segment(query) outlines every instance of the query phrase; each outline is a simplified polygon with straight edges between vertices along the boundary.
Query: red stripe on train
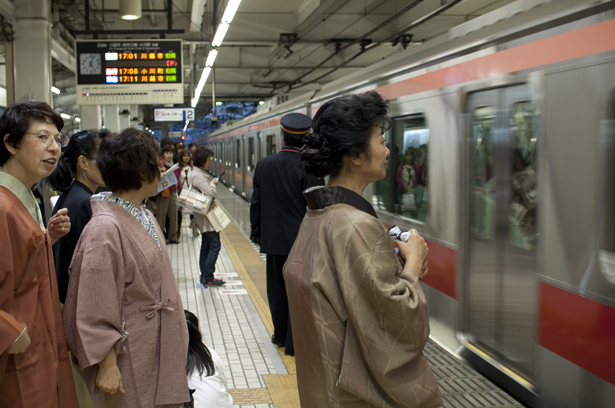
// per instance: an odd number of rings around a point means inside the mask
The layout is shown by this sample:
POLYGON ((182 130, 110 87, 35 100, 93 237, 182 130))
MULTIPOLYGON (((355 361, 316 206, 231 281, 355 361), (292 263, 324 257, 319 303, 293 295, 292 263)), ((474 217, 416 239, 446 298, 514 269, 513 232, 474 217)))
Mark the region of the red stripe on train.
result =
POLYGON ((539 335, 539 344, 544 347, 610 383, 615 385, 615 308, 610 307, 603 304, 568 291, 539 281, 540 300, 539 335))
POLYGON ((615 18, 611 20, 516 47, 415 77, 402 81, 389 84, 375 89, 388 99, 392 99, 448 86, 523 70, 600 53, 615 50, 615 18))
POLYGON ((431 241, 427 241, 429 249, 429 272, 422 282, 426 284, 456 300, 456 276, 457 254, 455 250, 449 248, 431 241))

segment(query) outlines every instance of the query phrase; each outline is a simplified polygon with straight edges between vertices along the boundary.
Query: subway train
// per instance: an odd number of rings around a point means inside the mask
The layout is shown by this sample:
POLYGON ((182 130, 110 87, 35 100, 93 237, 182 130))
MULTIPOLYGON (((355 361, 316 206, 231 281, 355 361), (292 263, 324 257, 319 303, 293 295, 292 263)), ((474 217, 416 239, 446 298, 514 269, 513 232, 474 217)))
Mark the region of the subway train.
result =
POLYGON ((389 100, 393 125, 386 133, 390 155, 387 178, 369 186, 364 193, 384 225, 418 230, 427 240, 430 248, 429 273, 422 284, 428 300, 432 339, 453 353, 470 361, 477 369, 531 407, 615 407, 615 1, 520 0, 450 30, 440 36, 313 91, 215 131, 198 141, 214 149, 213 173, 225 173, 222 181, 249 202, 252 192, 252 177, 258 160, 282 148, 280 116, 293 111, 313 115, 324 102, 340 95, 376 90, 389 100))

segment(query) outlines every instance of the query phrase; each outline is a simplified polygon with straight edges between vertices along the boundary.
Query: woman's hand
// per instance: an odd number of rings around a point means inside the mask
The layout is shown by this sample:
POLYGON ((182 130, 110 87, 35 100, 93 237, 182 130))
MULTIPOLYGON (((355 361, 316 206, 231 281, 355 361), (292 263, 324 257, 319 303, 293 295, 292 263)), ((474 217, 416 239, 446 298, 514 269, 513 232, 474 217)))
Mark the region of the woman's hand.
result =
POLYGON ((426 275, 428 267, 428 261, 427 261, 429 250, 424 240, 415 229, 410 231, 410 236, 406 242, 400 241, 396 241, 400 251, 400 255, 405 261, 405 266, 404 270, 408 270, 415 274, 417 277, 421 278, 426 275))
POLYGON ((70 232, 71 223, 70 219, 67 215, 68 209, 64 208, 59 210, 55 215, 50 218, 48 225, 48 232, 50 236, 52 246, 56 242, 61 238, 70 232))
POLYGON ((219 181, 218 178, 214 178, 212 181, 212 182, 214 185, 218 185, 219 181))
POLYGON ((113 395, 118 391, 124 393, 123 385, 120 372, 117 366, 115 350, 112 348, 106 357, 98 365, 98 373, 96 378, 95 385, 104 392, 113 395))

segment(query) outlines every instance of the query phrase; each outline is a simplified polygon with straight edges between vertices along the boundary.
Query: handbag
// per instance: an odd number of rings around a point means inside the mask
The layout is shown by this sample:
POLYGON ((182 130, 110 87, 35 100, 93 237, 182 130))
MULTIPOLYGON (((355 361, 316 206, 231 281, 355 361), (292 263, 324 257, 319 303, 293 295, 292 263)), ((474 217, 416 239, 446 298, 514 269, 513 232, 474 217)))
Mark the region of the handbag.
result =
POLYGON ((209 207, 212 201, 212 197, 211 197, 193 189, 191 184, 190 189, 183 189, 179 196, 177 200, 177 204, 183 207, 190 209, 194 213, 203 215, 207 215, 209 207))
POLYGON ((206 215, 206 216, 212 225, 215 231, 218 232, 222 230, 230 223, 230 219, 222 209, 218 206, 214 204, 210 210, 206 215))

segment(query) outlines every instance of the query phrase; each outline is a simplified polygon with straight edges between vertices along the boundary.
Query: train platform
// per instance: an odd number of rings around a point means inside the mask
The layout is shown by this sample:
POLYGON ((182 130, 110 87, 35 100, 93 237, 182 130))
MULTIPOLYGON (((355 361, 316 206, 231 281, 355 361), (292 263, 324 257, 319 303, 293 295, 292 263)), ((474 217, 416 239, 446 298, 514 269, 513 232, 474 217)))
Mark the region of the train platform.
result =
MULTIPOLYGON (((221 233, 222 248, 216 266, 216 276, 228 282, 222 287, 203 287, 198 283, 199 275, 198 262, 201 242, 200 237, 191 238, 192 232, 185 221, 182 227, 180 244, 168 246, 184 307, 198 315, 204 343, 218 352, 225 365, 225 373, 230 393, 233 397, 235 406, 247 408, 289 408, 300 407, 294 357, 284 355, 284 348, 278 348, 270 342, 273 327, 267 301, 265 259, 257 246, 249 241, 249 204, 221 183, 218 187, 218 201, 233 221, 221 233)), ((484 377, 463 360, 458 358, 430 340, 424 352, 436 377, 442 393, 445 407, 525 407, 521 403, 484 377)))

